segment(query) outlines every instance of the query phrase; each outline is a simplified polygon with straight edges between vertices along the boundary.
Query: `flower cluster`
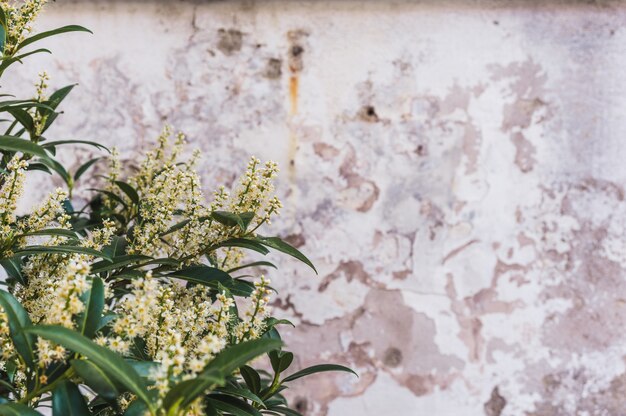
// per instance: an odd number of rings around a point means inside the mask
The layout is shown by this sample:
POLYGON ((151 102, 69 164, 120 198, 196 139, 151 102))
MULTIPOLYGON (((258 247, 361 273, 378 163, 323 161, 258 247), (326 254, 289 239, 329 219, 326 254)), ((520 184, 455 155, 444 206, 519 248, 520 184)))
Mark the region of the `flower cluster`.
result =
POLYGON ((4 51, 4 56, 10 56, 15 52, 15 48, 19 45, 32 30, 32 25, 35 20, 42 9, 48 0, 27 0, 22 2, 3 0, 0 4, 5 14, 7 25, 6 41, 4 51))

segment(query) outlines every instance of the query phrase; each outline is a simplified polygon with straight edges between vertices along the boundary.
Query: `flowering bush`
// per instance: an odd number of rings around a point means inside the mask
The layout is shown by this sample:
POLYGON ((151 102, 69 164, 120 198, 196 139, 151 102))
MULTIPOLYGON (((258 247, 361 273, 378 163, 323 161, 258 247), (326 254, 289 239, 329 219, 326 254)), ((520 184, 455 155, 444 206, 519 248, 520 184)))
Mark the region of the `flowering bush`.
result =
MULTIPOLYGON (((53 415, 297 415, 281 394, 287 383, 315 372, 350 369, 337 365, 318 365, 284 376, 295 356, 283 350, 277 326, 291 323, 270 316, 271 281, 263 276, 251 282, 241 271, 276 266, 266 261, 244 262, 248 251, 265 254, 271 249, 286 253, 315 268, 303 254, 277 237, 264 237, 257 233, 278 214, 282 204, 274 194, 275 164, 253 158, 232 192, 220 187, 207 204, 195 166, 199 154, 183 159, 184 136, 165 128, 155 149, 146 153, 135 172, 124 168, 116 151, 89 141, 53 141, 44 136, 59 114, 57 108, 74 86, 68 86, 47 95, 47 74, 41 73, 33 99, 13 99, 0 102, 7 129, 0 139, 0 263, 6 272, 5 290, 0 290, 0 415, 38 415, 40 409, 51 405, 53 415), (91 145, 109 153, 109 169, 86 206, 77 211, 70 198, 76 182, 101 158, 91 159, 72 174, 55 159, 57 153, 71 144, 91 145), (68 189, 57 189, 27 215, 16 216, 16 203, 24 191, 25 176, 34 169, 60 175, 68 189), (267 353, 272 372, 254 369, 249 362, 267 353)), ((35 41, 64 32, 89 31, 79 26, 68 26, 30 36, 31 25, 45 1, 30 0, 19 3, 2 2, 0 12, 0 76, 8 67, 34 53, 49 52, 44 49, 21 52, 35 41)))

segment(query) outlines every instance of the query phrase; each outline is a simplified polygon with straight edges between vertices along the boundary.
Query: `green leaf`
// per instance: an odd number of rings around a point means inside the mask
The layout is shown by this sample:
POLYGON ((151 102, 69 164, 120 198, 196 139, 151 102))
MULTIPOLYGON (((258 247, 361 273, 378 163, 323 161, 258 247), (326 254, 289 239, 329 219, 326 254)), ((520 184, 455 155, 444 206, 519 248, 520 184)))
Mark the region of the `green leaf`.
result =
POLYGON ((128 207, 127 203, 119 196, 112 192, 104 190, 92 188, 87 189, 93 191, 100 193, 121 204, 127 209, 128 207))
POLYGON ((17 235, 17 237, 42 236, 53 236, 66 237, 74 240, 79 239, 75 231, 65 229, 55 228, 53 229, 45 229, 37 231, 29 232, 22 234, 17 235))
POLYGON ((267 339, 258 339, 240 343, 225 349, 221 352, 210 362, 206 368, 207 371, 216 371, 225 376, 232 374, 238 368, 243 366, 253 359, 260 355, 279 348, 282 346, 282 342, 277 340, 267 339))
POLYGON ((7 316, 10 331, 10 335, 16 350, 28 367, 33 368, 35 362, 34 347, 35 340, 33 336, 25 332, 24 328, 31 326, 31 321, 26 311, 14 296, 5 291, 0 290, 0 304, 4 310, 7 316))
POLYGON ((236 247, 243 248, 258 252, 265 255, 270 251, 257 241, 245 238, 231 238, 213 247, 211 247, 206 251, 211 251, 214 249, 222 247, 236 247))
POLYGON ((273 317, 269 317, 266 321, 265 324, 266 328, 272 328, 278 325, 289 325, 295 328, 295 325, 290 321, 286 319, 280 319, 280 320, 273 317))
POLYGON ((150 361, 126 360, 129 365, 131 365, 140 376, 141 377, 146 378, 150 376, 160 365, 161 363, 150 361))
POLYGON ((5 110, 9 113, 23 126, 30 132, 34 130, 34 121, 31 115, 25 110, 20 108, 14 107, 10 107, 5 110))
POLYGON ((318 273, 311 261, 298 250, 284 241, 277 237, 267 237, 257 236, 255 240, 266 246, 287 254, 301 261, 306 264, 314 270, 316 274, 318 273))
POLYGON ((241 375, 245 382, 247 386, 253 393, 258 394, 261 389, 261 379, 259 373, 250 366, 245 365, 240 368, 241 375))
POLYGON ((59 174, 66 184, 71 188, 73 185, 73 180, 71 176, 64 167, 60 163, 55 160, 51 158, 43 158, 38 161, 49 168, 59 174))
POLYGON ((110 261, 106 260, 101 261, 93 264, 91 271, 94 273, 99 273, 116 269, 143 261, 151 259, 149 256, 141 255, 123 255, 115 257, 110 261))
POLYGON ((302 414, 292 409, 286 407, 280 406, 275 406, 268 409, 274 412, 280 413, 286 416, 303 416, 302 414))
POLYGON ((236 267, 228 270, 227 273, 232 273, 236 271, 244 269, 244 268, 257 267, 263 266, 270 267, 277 269, 277 265, 276 267, 273 263, 266 261, 256 261, 258 262, 254 262, 236 267))
POLYGON ((117 399, 121 393, 116 383, 112 378, 96 365, 89 360, 71 360, 71 367, 75 370, 76 374, 84 380, 85 384, 95 392, 106 400, 111 401, 117 399))
POLYGON ((16 51, 17 50, 21 49, 28 45, 48 37, 63 33, 72 32, 87 32, 93 34, 90 30, 78 25, 68 25, 52 30, 39 33, 26 39, 17 45, 16 51))
POLYGON ((323 372, 334 371, 339 371, 348 372, 353 374, 358 377, 357 373, 347 367, 339 365, 333 364, 323 364, 321 365, 317 365, 303 369, 287 377, 281 381, 281 383, 286 382, 292 381, 302 377, 317 373, 323 372))
POLYGON ((19 55, 8 58, 3 58, 0 67, 0 75, 4 71, 11 65, 16 62, 21 62, 21 59, 35 54, 42 53, 46 53, 51 54, 50 50, 41 48, 36 50, 19 55))
POLYGON ((6 258, 1 260, 0 263, 6 272, 8 276, 23 285, 26 285, 26 282, 22 274, 21 269, 21 262, 19 257, 14 257, 12 258, 6 258))
POLYGON ((21 152, 25 154, 29 154, 45 158, 49 157, 45 150, 40 146, 28 140, 17 138, 10 136, 0 135, 0 150, 6 151, 17 152, 21 152))
POLYGON ((102 158, 98 157, 100 158, 95 158, 88 161, 80 166, 76 171, 74 175, 74 181, 76 181, 93 165, 102 159, 102 158))
POLYGON ((60 103, 61 103, 77 84, 72 84, 61 88, 52 93, 49 98, 46 102, 52 110, 56 109, 60 103))
POLYGON ((25 255, 44 254, 69 254, 67 253, 84 254, 107 259, 108 257, 103 253, 94 249, 86 247, 78 246, 60 245, 62 246, 42 246, 35 245, 31 246, 27 246, 22 249, 16 251, 15 254, 21 256, 25 255))
POLYGON ((6 403, 0 405, 0 416, 43 416, 38 412, 25 405, 17 403, 6 403))
POLYGON ((126 410, 124 413, 124 416, 145 416, 149 413, 150 415, 148 406, 144 403, 137 400, 134 400, 126 410))
POLYGON ((84 356, 89 359, 109 376, 118 383, 124 386, 141 400, 145 402, 152 411, 154 411, 147 389, 142 380, 132 367, 120 356, 107 348, 98 345, 84 336, 76 332, 61 326, 35 326, 26 330, 27 333, 34 334, 54 342, 84 356))
POLYGON ((93 338, 100 324, 104 308, 105 294, 103 281, 98 277, 93 277, 91 288, 86 294, 85 310, 79 316, 79 323, 78 327, 81 328, 81 333, 89 338, 93 338))
POLYGON ((198 377, 177 383, 167 394, 163 401, 163 407, 168 410, 168 414, 177 414, 182 410, 184 410, 207 390, 213 387, 224 383, 224 378, 215 372, 204 372, 198 377))
POLYGON ((114 183, 125 193, 134 204, 138 205, 139 203, 139 197, 136 191, 132 186, 125 182, 121 181, 115 181, 114 183))
POLYGON ((247 212, 240 214, 224 211, 215 211, 211 213, 211 218, 224 225, 230 227, 239 226, 242 231, 246 231, 247 228, 250 222, 253 218, 255 214, 252 212, 247 212))
POLYGON ((92 141, 80 140, 61 140, 57 141, 52 141, 42 144, 42 147, 47 149, 49 148, 53 148, 60 145, 71 144, 83 144, 95 147, 101 150, 105 150, 109 153, 111 153, 110 149, 105 146, 98 143, 92 141))
POLYGON ((77 386, 69 381, 62 381, 54 390, 52 396, 52 402, 53 416, 85 416, 91 414, 84 399, 77 386))
POLYGON ((278 369, 278 372, 281 373, 287 369, 291 364, 293 361, 294 357, 293 353, 289 352, 284 352, 280 357, 278 369))
POLYGON ((218 394, 209 394, 206 400, 219 410, 235 416, 262 416, 262 414, 255 408, 244 401, 226 395, 218 394))
POLYGON ((109 258, 113 259, 110 261, 115 261, 115 258, 125 255, 127 244, 126 238, 119 236, 113 236, 111 239, 111 243, 103 248, 101 252, 105 253, 109 258))
POLYGON ((167 275, 170 277, 174 277, 198 284, 209 285, 215 285, 218 283, 227 284, 233 280, 229 274, 219 269, 213 267, 202 265, 198 265, 196 266, 191 266, 178 270, 172 272, 167 275))
POLYGON ((216 389, 218 392, 235 397, 243 398, 249 400, 254 403, 262 407, 266 407, 265 406, 264 402, 255 394, 247 389, 241 388, 236 388, 231 386, 227 386, 216 389))

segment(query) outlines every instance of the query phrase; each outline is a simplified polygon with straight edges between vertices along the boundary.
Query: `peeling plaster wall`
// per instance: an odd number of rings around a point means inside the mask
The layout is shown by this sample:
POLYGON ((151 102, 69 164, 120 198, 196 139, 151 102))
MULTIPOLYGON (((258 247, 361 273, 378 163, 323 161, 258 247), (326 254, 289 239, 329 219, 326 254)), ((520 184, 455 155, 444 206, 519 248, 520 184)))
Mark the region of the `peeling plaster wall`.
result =
MULTIPOLYGON (((28 63, 16 82, 27 86, 45 62, 56 86, 78 81, 80 86, 67 103, 55 136, 98 140, 135 154, 152 142, 164 121, 184 131, 206 155, 203 173, 209 184, 231 183, 250 155, 277 160, 284 168, 279 187, 287 209, 274 230, 311 255, 321 274, 318 278, 298 264, 282 259, 283 268, 272 276, 281 294, 275 304, 278 313, 299 325, 284 333, 289 346, 300 354, 299 367, 326 360, 351 365, 361 374, 358 380, 346 375, 322 375, 296 386, 289 394, 306 415, 490 415, 626 415, 626 279, 626 204, 623 197, 626 178, 626 5, 615 3, 468 2, 338 1, 292 2, 73 2, 58 0, 42 19, 45 27, 78 22, 93 29, 95 36, 70 35, 48 42, 55 56, 28 63)), ((80 149, 68 159, 77 166, 88 154, 80 149)))

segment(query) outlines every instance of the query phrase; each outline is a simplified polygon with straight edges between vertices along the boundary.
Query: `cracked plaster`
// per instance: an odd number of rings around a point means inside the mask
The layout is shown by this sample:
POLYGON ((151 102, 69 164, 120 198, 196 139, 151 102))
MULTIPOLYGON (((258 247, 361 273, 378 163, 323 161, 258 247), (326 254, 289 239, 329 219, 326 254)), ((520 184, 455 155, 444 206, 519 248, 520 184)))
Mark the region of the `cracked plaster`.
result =
MULTIPOLYGON (((626 103, 624 62, 626 7, 618 2, 380 2, 354 1, 278 2, 74 2, 58 0, 41 20, 44 28, 77 22, 93 29, 95 36, 68 35, 48 42, 54 57, 29 61, 12 81, 28 86, 45 63, 55 86, 78 82, 54 135, 101 141, 134 155, 151 142, 165 120, 187 133, 192 143, 206 153, 202 175, 212 183, 231 183, 250 155, 277 160, 283 168, 279 188, 287 209, 274 230, 309 254, 321 273, 318 278, 298 264, 282 259, 282 270, 271 275, 281 294, 274 304, 278 313, 299 325, 283 332, 288 345, 299 354, 298 367, 329 360, 353 366, 362 377, 324 374, 295 386, 289 394, 306 415, 620 415, 626 412, 624 327, 626 323, 626 206, 624 202, 626 103)), ((75 167, 89 155, 82 149, 66 157, 75 167)), ((33 188, 32 199, 44 188, 33 188)))

